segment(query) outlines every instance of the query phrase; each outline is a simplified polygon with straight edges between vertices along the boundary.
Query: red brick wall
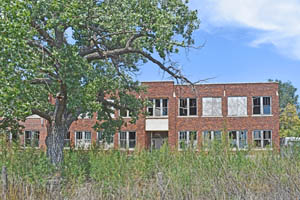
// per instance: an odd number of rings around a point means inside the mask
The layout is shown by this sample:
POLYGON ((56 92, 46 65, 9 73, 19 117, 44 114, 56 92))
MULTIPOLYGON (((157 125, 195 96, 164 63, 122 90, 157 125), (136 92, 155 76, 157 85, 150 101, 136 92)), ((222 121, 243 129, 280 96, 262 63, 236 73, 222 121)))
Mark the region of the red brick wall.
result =
MULTIPOLYGON (((168 141, 171 147, 177 147, 178 132, 186 130, 198 131, 199 144, 201 144, 202 138, 202 132, 206 130, 223 130, 226 128, 228 131, 233 130, 248 130, 248 144, 252 144, 252 134, 253 130, 272 130, 273 147, 279 148, 279 108, 278 83, 253 83, 231 84, 204 84, 193 87, 185 85, 175 85, 170 81, 160 82, 146 82, 142 84, 148 87, 147 93, 141 96, 152 98, 169 98, 168 112, 169 126, 168 137, 168 141), (227 117, 227 96, 247 96, 247 117, 227 117), (202 117, 202 97, 222 97, 222 117, 202 117), (272 107, 272 116, 252 116, 252 96, 270 96, 272 99, 271 109, 272 107), (180 117, 178 113, 178 108, 179 98, 197 98, 197 116, 187 117, 180 117)), ((122 131, 136 131, 137 137, 137 147, 142 148, 149 147, 150 143, 149 134, 145 130, 145 118, 141 116, 139 120, 134 124, 128 124, 122 127, 122 131)), ((71 141, 74 145, 75 139, 75 131, 90 131, 92 134, 92 141, 96 141, 96 132, 92 127, 96 121, 95 115, 92 119, 80 119, 72 124, 70 129, 71 141)), ((41 125, 41 122, 34 119, 30 119, 25 122, 26 127, 25 130, 39 130, 41 134, 40 139, 41 146, 44 145, 44 141, 46 134, 46 129, 45 125, 41 125)), ((115 134, 114 141, 115 148, 118 148, 118 134, 115 134)), ((129 122, 129 119, 124 120, 129 122)))

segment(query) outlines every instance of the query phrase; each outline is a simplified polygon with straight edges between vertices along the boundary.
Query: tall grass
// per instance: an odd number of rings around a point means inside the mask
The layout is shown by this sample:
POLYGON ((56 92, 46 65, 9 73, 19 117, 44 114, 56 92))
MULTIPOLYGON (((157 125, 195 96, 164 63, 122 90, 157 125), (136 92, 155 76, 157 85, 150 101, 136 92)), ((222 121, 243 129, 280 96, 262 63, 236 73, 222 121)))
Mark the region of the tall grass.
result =
POLYGON ((17 145, 12 146, 2 142, 1 146, 0 165, 7 167, 9 184, 8 199, 140 199, 300 199, 300 155, 296 154, 283 157, 277 152, 268 151, 255 153, 247 151, 228 151, 225 146, 215 145, 208 151, 172 151, 165 145, 161 150, 151 152, 144 150, 131 153, 114 150, 110 151, 105 151, 95 148, 89 151, 79 150, 66 150, 64 163, 58 171, 49 164, 44 152, 36 149, 20 149, 17 145), (48 186, 55 178, 59 179, 59 190, 52 189, 48 186))

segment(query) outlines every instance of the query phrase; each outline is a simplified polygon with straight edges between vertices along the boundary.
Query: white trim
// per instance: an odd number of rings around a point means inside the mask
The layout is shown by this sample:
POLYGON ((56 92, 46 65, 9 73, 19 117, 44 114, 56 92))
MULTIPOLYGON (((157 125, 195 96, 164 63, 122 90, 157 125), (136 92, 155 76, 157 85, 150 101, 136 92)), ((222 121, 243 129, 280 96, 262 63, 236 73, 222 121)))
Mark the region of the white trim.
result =
POLYGON ((90 147, 92 143, 92 132, 90 131, 76 131, 74 132, 75 136, 75 148, 82 148, 86 149, 90 147), (77 133, 78 133, 81 132, 82 134, 82 139, 77 139, 77 133), (91 139, 86 139, 86 133, 90 133, 91 139))
POLYGON ((252 133, 252 141, 254 145, 254 134, 255 131, 259 131, 261 135, 260 139, 260 143, 261 143, 260 147, 256 147, 254 146, 254 149, 258 149, 259 150, 263 149, 267 149, 269 148, 265 148, 263 145, 264 138, 263 133, 265 131, 270 131, 270 139, 267 140, 270 140, 270 148, 274 147, 273 146, 273 141, 272 143, 273 138, 273 134, 272 130, 253 130, 252 133))
POLYGON ((178 101, 178 117, 198 117, 198 98, 182 97, 184 98, 179 98, 178 101), (195 99, 196 101, 196 115, 190 115, 190 99, 195 99), (187 115, 185 116, 180 115, 180 108, 182 108, 187 109, 187 115), (186 99, 187 101, 187 107, 185 108, 186 107, 181 107, 180 104, 180 100, 184 100, 186 99))
POLYGON ((272 113, 272 97, 270 96, 252 96, 252 116, 273 116, 272 113), (263 105, 264 107, 263 102, 263 98, 265 97, 269 97, 270 99, 270 114, 264 114, 263 105), (259 98, 260 100, 260 114, 254 114, 254 109, 253 111, 254 105, 254 101, 253 103, 254 98, 259 98))
POLYGON ((136 131, 120 131, 118 134, 118 141, 119 149, 123 149, 124 151, 124 149, 133 150, 136 148, 137 140, 137 136, 136 131), (130 132, 134 132, 135 134, 135 147, 133 148, 129 148, 129 141, 130 143, 129 134, 130 132), (122 132, 126 134, 125 142, 126 148, 122 147, 121 146, 121 137, 120 139, 121 135, 120 133, 122 132))
POLYGON ((193 143, 193 149, 197 149, 198 143, 198 131, 179 131, 178 134, 178 150, 184 150, 186 149, 182 149, 180 146, 181 139, 180 138, 180 133, 182 132, 186 132, 186 140, 181 140, 185 142, 187 148, 191 147, 190 146, 190 136, 191 132, 196 132, 196 140, 193 141, 194 145, 193 143))

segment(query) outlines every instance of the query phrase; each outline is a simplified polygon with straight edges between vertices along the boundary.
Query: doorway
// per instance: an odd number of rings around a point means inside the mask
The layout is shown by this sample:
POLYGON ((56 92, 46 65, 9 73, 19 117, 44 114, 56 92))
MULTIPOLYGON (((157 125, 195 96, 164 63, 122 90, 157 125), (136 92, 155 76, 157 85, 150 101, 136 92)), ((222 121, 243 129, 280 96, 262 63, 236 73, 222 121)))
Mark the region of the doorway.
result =
POLYGON ((156 150, 160 149, 163 145, 163 144, 167 143, 168 139, 168 132, 150 132, 150 142, 151 140, 150 148, 151 150, 155 150, 156 148, 156 150))

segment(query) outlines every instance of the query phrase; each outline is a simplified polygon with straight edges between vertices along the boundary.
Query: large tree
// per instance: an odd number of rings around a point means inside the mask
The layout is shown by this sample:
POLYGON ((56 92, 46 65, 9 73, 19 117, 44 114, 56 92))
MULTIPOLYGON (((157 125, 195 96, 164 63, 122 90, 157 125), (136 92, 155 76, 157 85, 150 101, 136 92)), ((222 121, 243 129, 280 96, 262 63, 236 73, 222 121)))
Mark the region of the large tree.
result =
POLYGON ((283 82, 280 80, 275 80, 269 79, 269 82, 277 82, 279 85, 279 104, 281 112, 286 108, 288 104, 292 104, 296 106, 297 110, 298 112, 300 107, 299 105, 298 98, 299 96, 296 94, 297 88, 294 87, 290 81, 284 82, 283 82))
POLYGON ((63 161, 63 138, 68 129, 81 113, 97 113, 98 120, 102 122, 102 128, 120 127, 123 122, 121 118, 111 119, 112 108, 130 110, 134 120, 138 116, 143 105, 143 100, 135 96, 143 90, 138 82, 134 80, 134 76, 139 69, 141 64, 150 61, 176 79, 182 81, 190 83, 181 73, 169 58, 172 53, 178 53, 179 48, 187 48, 193 46, 192 32, 198 28, 199 24, 196 11, 189 10, 187 3, 179 0, 62 0, 1 0, 0 5, 0 102, 0 116, 5 117, 3 121, 20 120, 31 114, 36 114, 48 121, 48 135, 46 139, 47 154, 53 164, 57 165, 63 161), (115 100, 108 102, 107 98, 115 100))

